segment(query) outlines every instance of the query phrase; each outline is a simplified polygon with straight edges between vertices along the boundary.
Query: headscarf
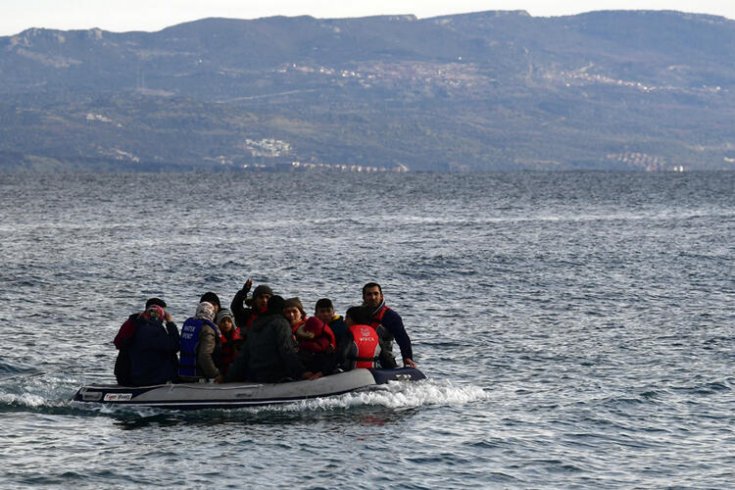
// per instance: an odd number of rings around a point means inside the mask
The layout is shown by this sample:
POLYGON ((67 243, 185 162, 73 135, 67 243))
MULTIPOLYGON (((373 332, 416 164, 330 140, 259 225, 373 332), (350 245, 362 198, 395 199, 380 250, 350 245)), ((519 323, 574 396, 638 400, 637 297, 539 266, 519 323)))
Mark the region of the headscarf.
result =
POLYGON ((200 303, 197 307, 195 315, 196 319, 203 319, 208 321, 213 322, 215 315, 215 308, 213 304, 205 301, 200 303))

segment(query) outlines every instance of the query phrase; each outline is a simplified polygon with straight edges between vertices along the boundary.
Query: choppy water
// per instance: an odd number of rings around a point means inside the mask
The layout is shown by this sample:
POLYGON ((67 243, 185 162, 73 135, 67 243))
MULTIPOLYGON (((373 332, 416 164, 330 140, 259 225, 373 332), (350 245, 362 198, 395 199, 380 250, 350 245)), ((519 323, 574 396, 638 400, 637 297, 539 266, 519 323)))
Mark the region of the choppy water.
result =
POLYGON ((0 487, 135 488, 148 485, 219 488, 275 487, 334 488, 727 488, 735 485, 735 301, 735 172, 694 174, 560 173, 556 174, 416 175, 294 174, 0 175, 0 331, 3 337, 0 358, 0 487), (80 384, 110 378, 115 352, 110 342, 122 321, 152 295, 164 296, 179 323, 192 313, 201 292, 214 289, 227 303, 248 275, 286 295, 298 295, 308 304, 325 295, 333 298, 340 312, 359 301, 361 284, 374 279, 383 285, 388 303, 401 313, 414 342, 415 358, 430 380, 384 391, 272 408, 188 412, 81 408, 67 401, 80 384))

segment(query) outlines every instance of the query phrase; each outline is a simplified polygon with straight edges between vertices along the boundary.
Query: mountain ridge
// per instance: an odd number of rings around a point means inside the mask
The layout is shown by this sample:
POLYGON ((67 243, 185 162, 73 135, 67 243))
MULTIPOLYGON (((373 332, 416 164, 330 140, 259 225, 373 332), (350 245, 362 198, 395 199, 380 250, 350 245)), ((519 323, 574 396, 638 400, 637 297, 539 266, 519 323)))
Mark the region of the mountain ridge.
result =
POLYGON ((735 22, 721 17, 662 11, 604 11, 561 17, 533 17, 522 11, 493 11, 419 19, 414 16, 381 16, 347 19, 319 19, 307 16, 246 20, 211 18, 171 26, 156 32, 112 33, 98 29, 67 31, 32 29, 0 39, 0 168, 53 168, 75 166, 95 168, 188 169, 279 168, 304 167, 460 171, 544 169, 668 170, 672 169, 715 170, 735 168, 735 132, 731 129, 735 106, 735 22))

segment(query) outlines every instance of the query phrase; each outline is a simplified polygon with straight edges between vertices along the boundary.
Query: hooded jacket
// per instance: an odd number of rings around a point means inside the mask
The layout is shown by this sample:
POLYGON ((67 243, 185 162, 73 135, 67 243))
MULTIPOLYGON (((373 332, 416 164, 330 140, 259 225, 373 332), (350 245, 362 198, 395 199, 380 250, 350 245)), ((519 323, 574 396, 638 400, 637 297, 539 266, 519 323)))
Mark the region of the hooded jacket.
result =
POLYGON ((291 379, 300 380, 306 370, 298 357, 294 340, 289 322, 279 312, 257 317, 248 333, 239 355, 227 371, 226 381, 251 381, 273 383, 291 379))

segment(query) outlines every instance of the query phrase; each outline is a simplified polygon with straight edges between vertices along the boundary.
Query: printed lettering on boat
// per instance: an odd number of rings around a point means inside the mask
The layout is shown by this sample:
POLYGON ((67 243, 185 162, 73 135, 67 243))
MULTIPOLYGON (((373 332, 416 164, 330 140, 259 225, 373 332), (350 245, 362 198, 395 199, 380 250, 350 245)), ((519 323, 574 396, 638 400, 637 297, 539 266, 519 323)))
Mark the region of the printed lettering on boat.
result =
POLYGON ((104 397, 104 401, 128 401, 132 399, 132 393, 107 393, 104 397))

